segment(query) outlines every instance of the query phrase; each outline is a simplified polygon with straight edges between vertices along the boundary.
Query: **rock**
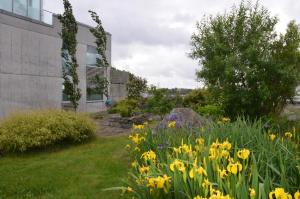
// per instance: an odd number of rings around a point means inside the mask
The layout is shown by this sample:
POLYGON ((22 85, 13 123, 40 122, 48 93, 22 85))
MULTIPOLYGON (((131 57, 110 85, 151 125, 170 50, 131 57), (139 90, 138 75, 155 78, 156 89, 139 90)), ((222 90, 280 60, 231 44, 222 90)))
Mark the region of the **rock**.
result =
POLYGON ((287 120, 291 122, 293 121, 297 121, 297 119, 298 119, 296 114, 291 114, 293 115, 288 115, 287 120))
POLYGON ((147 120, 148 122, 148 115, 144 114, 140 114, 138 115, 132 116, 130 119, 133 125, 134 124, 144 124, 147 120))
POLYGON ((127 129, 128 129, 132 128, 133 124, 142 124, 147 121, 148 121, 148 115, 146 114, 142 114, 130 117, 122 117, 118 114, 113 114, 107 119, 107 123, 104 123, 104 125, 112 127, 127 129))
POLYGON ((211 120, 201 116, 191 109, 189 108, 175 108, 169 113, 171 114, 166 115, 162 121, 157 125, 153 132, 153 133, 158 132, 158 130, 167 128, 170 121, 176 121, 176 127, 179 128, 187 127, 200 128, 211 122, 211 120))

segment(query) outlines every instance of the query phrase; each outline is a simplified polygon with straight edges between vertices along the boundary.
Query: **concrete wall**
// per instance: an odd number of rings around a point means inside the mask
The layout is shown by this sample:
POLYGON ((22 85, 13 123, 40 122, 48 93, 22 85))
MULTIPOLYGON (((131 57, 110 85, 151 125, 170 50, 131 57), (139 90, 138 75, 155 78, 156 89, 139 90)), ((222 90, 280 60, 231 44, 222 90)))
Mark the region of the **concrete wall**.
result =
POLYGON ((113 69, 111 71, 110 69, 111 90, 110 95, 113 100, 114 101, 118 101, 125 98, 127 95, 126 88, 126 84, 129 78, 129 74, 130 73, 122 71, 113 69))
MULTIPOLYGON (((61 27, 58 20, 55 16, 53 20, 53 25, 49 25, 33 20, 0 10, 0 118, 16 110, 46 108, 62 108, 62 69, 60 52, 61 46, 61 40, 58 34, 61 27)), ((77 57, 79 66, 78 71, 82 96, 79 107, 79 111, 90 111, 92 112, 102 110, 105 108, 103 101, 91 103, 86 103, 86 55, 87 45, 95 46, 93 37, 89 30, 90 27, 79 23, 77 39, 78 43, 77 52, 77 57)), ((108 38, 107 55, 109 63, 111 62, 111 35, 107 34, 108 38)))

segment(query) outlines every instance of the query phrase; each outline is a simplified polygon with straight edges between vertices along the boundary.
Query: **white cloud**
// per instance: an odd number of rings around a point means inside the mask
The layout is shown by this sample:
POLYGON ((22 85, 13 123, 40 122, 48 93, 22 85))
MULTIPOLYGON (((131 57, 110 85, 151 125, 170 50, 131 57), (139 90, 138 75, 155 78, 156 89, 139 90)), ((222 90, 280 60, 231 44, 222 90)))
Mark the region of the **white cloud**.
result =
MULTIPOLYGON (((143 77, 146 77, 150 83, 164 87, 181 87, 192 88, 202 85, 195 81, 195 71, 200 68, 195 61, 191 60, 187 55, 190 49, 190 37, 195 28, 196 21, 201 20, 204 15, 222 13, 226 10, 230 10, 233 4, 238 4, 240 0, 153 0, 96 0, 70 0, 73 6, 74 12, 78 21, 89 24, 93 24, 87 11, 92 9, 99 13, 103 22, 105 29, 111 33, 113 37, 112 43, 113 65, 118 68, 127 70, 143 77)), ((260 0, 261 4, 268 8, 272 15, 276 15, 281 19, 276 29, 282 32, 284 31, 288 22, 293 19, 300 23, 300 0, 260 0)), ((62 13, 62 0, 44 0, 45 9, 58 13, 62 13)))

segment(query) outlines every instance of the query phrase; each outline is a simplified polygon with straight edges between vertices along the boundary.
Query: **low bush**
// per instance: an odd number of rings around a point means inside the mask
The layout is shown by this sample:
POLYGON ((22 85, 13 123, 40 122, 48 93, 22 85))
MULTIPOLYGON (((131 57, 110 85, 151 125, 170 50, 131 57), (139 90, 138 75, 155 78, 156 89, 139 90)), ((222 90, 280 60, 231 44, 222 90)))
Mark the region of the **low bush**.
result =
POLYGON ((87 117, 77 113, 58 110, 45 110, 41 111, 33 111, 16 113, 12 115, 0 122, 0 153, 11 152, 22 152, 34 149, 45 148, 50 145, 68 142, 73 143, 79 143, 90 138, 94 135, 96 128, 94 124, 87 117))
POLYGON ((224 112, 220 106, 212 104, 210 104, 203 106, 199 106, 196 108, 196 112, 200 114, 200 115, 216 118, 218 118, 224 115, 224 112))
POLYGON ((138 100, 132 99, 125 99, 116 103, 108 112, 112 114, 114 113, 118 113, 123 117, 128 117, 132 116, 134 112, 138 112, 139 110, 139 104, 138 100))
POLYGON ((210 94, 208 90, 206 89, 195 89, 190 92, 184 97, 183 104, 185 107, 194 108, 198 106, 204 106, 210 103, 210 94))
POLYGON ((241 199, 292 198, 291 194, 295 194, 295 198, 299 197, 300 174, 299 169, 300 162, 299 155, 299 137, 296 129, 288 133, 277 134, 264 131, 262 121, 250 122, 241 118, 231 124, 229 119, 225 118, 216 124, 212 124, 200 130, 191 128, 177 129, 172 125, 165 131, 152 134, 150 129, 139 125, 134 127, 133 133, 130 137, 131 143, 126 146, 133 158, 132 171, 128 179, 126 186, 122 187, 123 193, 127 193, 136 198, 186 198, 193 199, 208 198, 241 199))

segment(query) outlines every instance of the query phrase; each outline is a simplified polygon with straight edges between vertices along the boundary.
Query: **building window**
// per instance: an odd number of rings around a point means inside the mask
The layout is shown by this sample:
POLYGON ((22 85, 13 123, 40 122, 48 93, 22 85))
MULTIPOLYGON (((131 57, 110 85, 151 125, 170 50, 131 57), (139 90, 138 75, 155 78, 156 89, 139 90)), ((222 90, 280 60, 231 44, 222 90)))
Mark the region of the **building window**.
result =
POLYGON ((19 15, 26 16, 27 16, 27 0, 14 0, 13 5, 13 12, 19 15))
POLYGON ((88 44, 87 48, 86 57, 86 62, 87 66, 96 66, 97 64, 97 59, 100 59, 101 57, 97 52, 97 48, 93 46, 89 46, 88 44))
MULTIPOLYGON (((62 64, 62 69, 66 74, 67 72, 67 76, 71 81, 71 78, 68 67, 67 66, 68 62, 70 63, 72 62, 71 57, 68 51, 66 50, 63 51, 62 64)), ((62 89, 62 97, 63 102, 69 102, 70 100, 69 101, 69 96, 66 94, 65 89, 63 84, 62 89)))
POLYGON ((11 12, 12 12, 12 0, 1 0, 0 3, 0 9, 5 10, 11 12))
POLYGON ((103 100, 103 94, 99 88, 99 87, 97 84, 97 79, 105 77, 104 76, 104 72, 103 68, 86 66, 86 87, 87 97, 87 101, 94 101, 103 100))
POLYGON ((41 4, 40 0, 28 0, 28 17, 29 17, 36 20, 40 20, 41 14, 41 4))

